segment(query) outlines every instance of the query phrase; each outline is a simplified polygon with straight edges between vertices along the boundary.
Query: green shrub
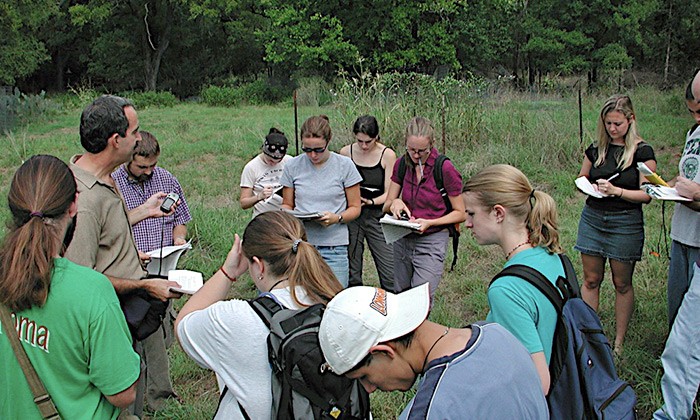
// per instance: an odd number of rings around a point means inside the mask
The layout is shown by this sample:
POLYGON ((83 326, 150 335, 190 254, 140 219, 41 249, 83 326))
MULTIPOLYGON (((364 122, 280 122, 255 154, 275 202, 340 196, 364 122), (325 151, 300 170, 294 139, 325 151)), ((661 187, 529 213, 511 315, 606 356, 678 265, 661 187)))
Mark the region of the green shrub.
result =
POLYGON ((249 83, 244 84, 237 88, 239 91, 239 95, 242 101, 248 104, 254 105, 273 104, 279 103, 290 96, 290 89, 286 88, 281 83, 273 81, 272 79, 259 79, 249 83))
POLYGON ((179 103, 179 99, 169 91, 146 91, 142 92, 121 92, 119 95, 127 98, 133 102, 136 107, 142 109, 150 107, 171 107, 179 103))
POLYGON ((201 93, 202 102, 211 106, 234 107, 239 105, 241 101, 239 89, 231 87, 222 87, 210 85, 204 88, 201 93))

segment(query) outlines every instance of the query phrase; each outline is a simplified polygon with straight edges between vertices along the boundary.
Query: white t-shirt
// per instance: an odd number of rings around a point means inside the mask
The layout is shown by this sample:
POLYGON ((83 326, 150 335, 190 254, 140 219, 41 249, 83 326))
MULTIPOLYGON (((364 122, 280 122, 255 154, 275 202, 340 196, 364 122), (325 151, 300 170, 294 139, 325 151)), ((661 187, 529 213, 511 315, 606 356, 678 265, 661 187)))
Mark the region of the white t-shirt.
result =
MULTIPOLYGON (((700 213, 694 211, 683 205, 676 203, 671 225, 671 238, 676 241, 687 246, 700 247, 700 213)), ((693 131, 689 131, 687 135, 683 154, 679 162, 679 174, 692 181, 700 184, 700 127, 696 127, 693 131)))
MULTIPOLYGON (((239 401, 251 419, 269 419, 271 415, 272 396, 271 391, 271 378, 272 372, 268 361, 267 340, 269 330, 245 300, 229 300, 216 303, 205 309, 193 312, 184 317, 178 325, 177 333, 182 347, 186 354, 202 367, 215 371, 228 389, 217 413, 215 419, 244 419, 239 407, 239 401)), ((271 292, 284 307, 291 308, 300 308, 293 301, 289 289, 275 289, 271 292)), ((306 304, 311 304, 302 287, 296 287, 297 298, 306 304)))
MULTIPOLYGON (((248 188, 252 188, 254 195, 260 193, 264 188, 268 186, 274 189, 281 188, 280 179, 285 165, 292 157, 287 155, 277 164, 270 166, 263 161, 261 153, 245 165, 241 176, 240 187, 248 188)), ((274 194, 267 200, 261 200, 253 206, 253 217, 265 212, 279 210, 282 204, 282 195, 274 194)))

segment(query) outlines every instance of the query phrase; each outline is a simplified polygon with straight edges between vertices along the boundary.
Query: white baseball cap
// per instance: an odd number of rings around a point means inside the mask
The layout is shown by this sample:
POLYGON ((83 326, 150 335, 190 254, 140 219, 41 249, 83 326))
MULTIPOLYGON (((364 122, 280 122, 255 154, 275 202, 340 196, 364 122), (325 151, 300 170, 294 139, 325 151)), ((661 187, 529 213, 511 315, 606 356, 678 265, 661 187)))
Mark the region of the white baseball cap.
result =
POLYGON ((429 284, 426 283, 398 294, 394 294, 378 288, 363 286, 351 287, 338 293, 328 304, 319 327, 319 339, 321 348, 327 363, 334 373, 341 375, 353 368, 366 357, 372 347, 379 343, 388 341, 401 337, 414 330, 427 318, 430 306, 429 284))

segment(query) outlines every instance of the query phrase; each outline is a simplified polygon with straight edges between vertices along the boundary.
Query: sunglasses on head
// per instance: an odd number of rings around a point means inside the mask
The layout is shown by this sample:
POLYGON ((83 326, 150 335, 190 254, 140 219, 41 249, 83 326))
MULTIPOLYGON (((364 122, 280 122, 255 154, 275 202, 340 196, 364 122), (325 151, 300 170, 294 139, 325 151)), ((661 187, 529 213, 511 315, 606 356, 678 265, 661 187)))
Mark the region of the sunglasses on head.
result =
POLYGON ((301 150, 305 153, 310 153, 312 152, 319 153, 319 154, 324 152, 327 148, 327 146, 323 146, 325 147, 310 148, 312 147, 302 147, 301 150))

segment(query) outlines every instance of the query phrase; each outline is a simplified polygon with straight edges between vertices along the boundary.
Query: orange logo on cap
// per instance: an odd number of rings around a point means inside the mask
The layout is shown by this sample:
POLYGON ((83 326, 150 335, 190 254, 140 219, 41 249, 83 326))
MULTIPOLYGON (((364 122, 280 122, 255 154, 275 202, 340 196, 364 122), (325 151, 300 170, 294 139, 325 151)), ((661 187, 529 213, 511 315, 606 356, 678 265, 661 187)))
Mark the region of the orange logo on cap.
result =
POLYGON ((378 312, 384 316, 387 316, 386 299, 386 290, 375 288, 375 294, 371 303, 370 302, 370 307, 378 312))

